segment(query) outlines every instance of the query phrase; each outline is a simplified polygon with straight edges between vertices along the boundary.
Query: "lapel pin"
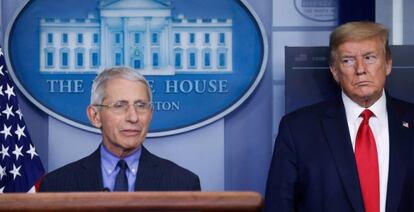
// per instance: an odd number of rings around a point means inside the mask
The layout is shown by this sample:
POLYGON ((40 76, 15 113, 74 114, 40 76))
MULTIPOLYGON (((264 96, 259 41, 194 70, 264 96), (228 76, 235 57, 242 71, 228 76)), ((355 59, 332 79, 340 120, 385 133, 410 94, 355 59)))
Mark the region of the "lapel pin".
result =
POLYGON ((404 121, 403 120, 402 125, 403 127, 408 128, 409 128, 409 123, 404 121))

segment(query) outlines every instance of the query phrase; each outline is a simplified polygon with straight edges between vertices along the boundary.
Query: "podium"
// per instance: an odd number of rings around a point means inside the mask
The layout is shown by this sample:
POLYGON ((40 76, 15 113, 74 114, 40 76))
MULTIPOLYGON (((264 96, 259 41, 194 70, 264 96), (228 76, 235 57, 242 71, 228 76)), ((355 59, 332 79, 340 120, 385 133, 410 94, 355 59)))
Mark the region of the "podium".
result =
POLYGON ((0 195, 0 211, 166 211, 256 211, 261 211, 263 204, 262 196, 255 192, 74 192, 72 193, 46 193, 24 194, 20 193, 4 194, 0 195))

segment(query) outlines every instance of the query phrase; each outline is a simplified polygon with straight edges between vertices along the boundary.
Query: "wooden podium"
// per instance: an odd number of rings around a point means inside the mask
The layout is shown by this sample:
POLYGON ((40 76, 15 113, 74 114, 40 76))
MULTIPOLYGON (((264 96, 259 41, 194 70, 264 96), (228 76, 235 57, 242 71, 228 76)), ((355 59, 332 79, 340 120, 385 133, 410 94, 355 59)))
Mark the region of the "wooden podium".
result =
POLYGON ((80 193, 59 193, 13 194, 4 194, 0 195, 0 211, 261 211, 263 203, 261 196, 255 192, 129 192, 88 192, 80 193))

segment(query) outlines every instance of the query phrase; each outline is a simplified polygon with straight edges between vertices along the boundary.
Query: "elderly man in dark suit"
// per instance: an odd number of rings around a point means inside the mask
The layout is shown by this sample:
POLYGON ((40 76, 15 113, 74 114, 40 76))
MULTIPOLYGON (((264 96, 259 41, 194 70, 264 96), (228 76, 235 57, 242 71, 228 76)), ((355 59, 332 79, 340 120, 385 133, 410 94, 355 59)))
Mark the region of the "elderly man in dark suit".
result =
POLYGON ((76 191, 169 191, 200 190, 200 183, 197 175, 167 160, 158 157, 152 154, 142 145, 147 134, 153 111, 151 102, 152 96, 149 85, 142 75, 129 68, 123 67, 117 67, 104 70, 95 79, 92 86, 91 103, 87 109, 87 115, 93 126, 102 129, 102 143, 94 153, 78 161, 74 162, 47 174, 43 179, 40 186, 41 192, 76 191))
POLYGON ((391 97, 384 90, 386 78, 391 72, 392 58, 388 43, 388 31, 383 25, 370 22, 351 22, 338 27, 330 36, 330 71, 342 90, 337 99, 317 104, 300 109, 283 117, 281 121, 268 178, 265 200, 265 211, 330 211, 341 212, 356 211, 378 212, 411 211, 410 207, 413 189, 414 141, 414 105, 391 97))

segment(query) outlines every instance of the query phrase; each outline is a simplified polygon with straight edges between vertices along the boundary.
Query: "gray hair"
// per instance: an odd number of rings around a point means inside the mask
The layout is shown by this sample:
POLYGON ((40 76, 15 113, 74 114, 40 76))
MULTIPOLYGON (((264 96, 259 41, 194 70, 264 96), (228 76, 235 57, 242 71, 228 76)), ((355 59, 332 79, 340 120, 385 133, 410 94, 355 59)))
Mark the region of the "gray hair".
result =
POLYGON ((119 78, 128 80, 132 81, 141 82, 145 84, 147 89, 147 93, 149 98, 149 101, 152 102, 152 94, 150 86, 148 82, 143 75, 136 71, 128 67, 113 67, 104 70, 96 76, 93 82, 91 91, 91 95, 90 104, 102 104, 103 101, 106 95, 105 90, 105 85, 108 81, 112 79, 119 78))

